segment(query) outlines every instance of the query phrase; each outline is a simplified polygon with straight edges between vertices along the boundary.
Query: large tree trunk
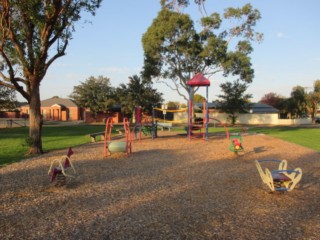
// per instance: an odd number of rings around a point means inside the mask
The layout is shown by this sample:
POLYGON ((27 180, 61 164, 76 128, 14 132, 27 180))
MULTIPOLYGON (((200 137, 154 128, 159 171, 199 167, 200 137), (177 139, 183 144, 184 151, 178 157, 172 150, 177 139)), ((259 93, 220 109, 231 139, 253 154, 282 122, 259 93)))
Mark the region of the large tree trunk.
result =
POLYGON ((30 121, 29 132, 30 143, 29 150, 29 154, 41 154, 43 153, 42 146, 42 141, 41 137, 42 125, 41 107, 40 98, 39 85, 33 87, 29 104, 30 105, 29 120, 30 121))

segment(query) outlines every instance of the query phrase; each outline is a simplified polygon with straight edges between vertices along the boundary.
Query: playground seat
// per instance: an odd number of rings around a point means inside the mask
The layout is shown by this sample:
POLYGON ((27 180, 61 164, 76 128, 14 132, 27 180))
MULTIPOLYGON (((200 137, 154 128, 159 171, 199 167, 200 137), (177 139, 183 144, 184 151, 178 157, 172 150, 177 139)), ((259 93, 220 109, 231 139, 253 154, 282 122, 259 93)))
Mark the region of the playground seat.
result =
POLYGON ((301 168, 297 168, 293 170, 287 170, 287 161, 285 160, 255 160, 255 163, 261 178, 263 182, 264 183, 269 187, 272 192, 277 191, 281 192, 292 191, 296 185, 301 180, 302 176, 302 172, 301 168), (278 168, 277 170, 271 170, 271 171, 267 168, 265 168, 264 172, 263 170, 260 163, 264 163, 262 162, 270 162, 279 163, 278 168))
POLYGON ((63 155, 60 159, 56 159, 52 160, 50 167, 47 174, 51 176, 51 183, 56 181, 56 185, 57 185, 61 186, 65 184, 66 180, 66 177, 74 177, 71 175, 66 173, 68 169, 73 169, 73 173, 76 173, 75 169, 71 161, 71 156, 74 153, 71 147, 69 147, 67 154, 68 155, 63 155))
POLYGON ((229 150, 235 153, 237 153, 243 151, 244 151, 244 149, 242 145, 242 136, 240 135, 233 135, 235 136, 230 136, 230 141, 229 150))
POLYGON ((104 157, 110 156, 112 152, 125 152, 128 157, 131 153, 132 151, 132 141, 130 129, 130 124, 127 118, 124 118, 123 121, 124 125, 125 141, 112 141, 111 138, 111 134, 113 126, 113 122, 112 118, 108 118, 107 120, 105 133, 104 142, 104 157))

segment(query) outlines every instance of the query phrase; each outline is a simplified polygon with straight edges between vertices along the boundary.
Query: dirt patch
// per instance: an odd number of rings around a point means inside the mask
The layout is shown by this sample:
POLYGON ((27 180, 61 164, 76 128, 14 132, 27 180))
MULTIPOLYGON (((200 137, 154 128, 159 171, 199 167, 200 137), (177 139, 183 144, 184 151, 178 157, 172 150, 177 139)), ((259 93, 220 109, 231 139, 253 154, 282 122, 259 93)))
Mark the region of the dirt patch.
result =
POLYGON ((145 138, 140 142, 134 142, 132 155, 128 158, 121 152, 103 159, 103 142, 93 143, 74 148, 75 153, 72 157, 77 173, 75 178, 68 178, 66 187, 58 188, 51 185, 47 173, 51 160, 65 154, 66 150, 52 152, 42 156, 26 160, 0 169, 0 239, 7 239, 317 239, 320 234, 320 174, 319 153, 309 149, 264 135, 253 135, 243 136, 243 144, 245 151, 237 158, 228 149, 229 141, 222 137, 211 137, 209 141, 187 140, 185 136, 171 135, 163 131, 158 139, 145 138), (302 180, 293 191, 285 194, 269 193, 269 189, 262 184, 254 163, 254 159, 287 159, 289 168, 301 167, 303 171, 302 180))

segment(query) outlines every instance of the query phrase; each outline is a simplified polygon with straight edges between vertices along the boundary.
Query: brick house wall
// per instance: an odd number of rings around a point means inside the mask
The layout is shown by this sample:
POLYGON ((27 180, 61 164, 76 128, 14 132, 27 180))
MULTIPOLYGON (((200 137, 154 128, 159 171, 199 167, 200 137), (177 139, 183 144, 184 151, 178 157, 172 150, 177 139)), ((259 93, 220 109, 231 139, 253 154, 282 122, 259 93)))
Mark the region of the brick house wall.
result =
MULTIPOLYGON (((98 113, 96 119, 94 119, 93 115, 90 110, 81 108, 76 105, 72 100, 63 98, 54 97, 54 98, 49 99, 41 101, 41 113, 43 117, 43 120, 66 121, 74 121, 83 120, 87 123, 100 122, 104 122, 105 119, 109 117, 113 117, 113 122, 118 123, 123 121, 123 117, 121 113, 120 114, 121 107, 118 106, 112 113, 98 113)), ((20 115, 25 117, 29 117, 29 105, 25 105, 20 107, 20 115)))
POLYGON ((20 112, 12 111, 13 112, 9 111, 0 111, 0 118, 20 118, 20 112))
POLYGON ((106 119, 110 117, 114 118, 113 119, 113 122, 116 123, 122 122, 123 120, 122 114, 120 112, 108 113, 98 113, 95 120, 93 114, 93 113, 89 111, 85 111, 84 114, 84 120, 86 123, 101 122, 105 122, 105 118, 106 119))
MULTIPOLYGON (((44 120, 66 121, 75 121, 82 120, 83 114, 82 115, 83 110, 79 107, 75 106, 77 105, 69 99, 59 98, 53 98, 42 101, 41 102, 41 113, 43 117, 44 120)), ((20 112, 21 116, 29 116, 29 105, 25 105, 20 107, 20 112)))

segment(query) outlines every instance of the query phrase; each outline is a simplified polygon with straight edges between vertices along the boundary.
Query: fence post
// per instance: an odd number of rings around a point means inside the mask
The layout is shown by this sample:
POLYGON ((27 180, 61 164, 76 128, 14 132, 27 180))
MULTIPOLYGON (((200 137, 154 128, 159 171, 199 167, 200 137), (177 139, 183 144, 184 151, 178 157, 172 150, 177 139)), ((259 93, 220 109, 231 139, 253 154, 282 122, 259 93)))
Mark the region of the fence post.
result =
POLYGON ((8 120, 7 121, 7 128, 12 128, 12 119, 8 120))

